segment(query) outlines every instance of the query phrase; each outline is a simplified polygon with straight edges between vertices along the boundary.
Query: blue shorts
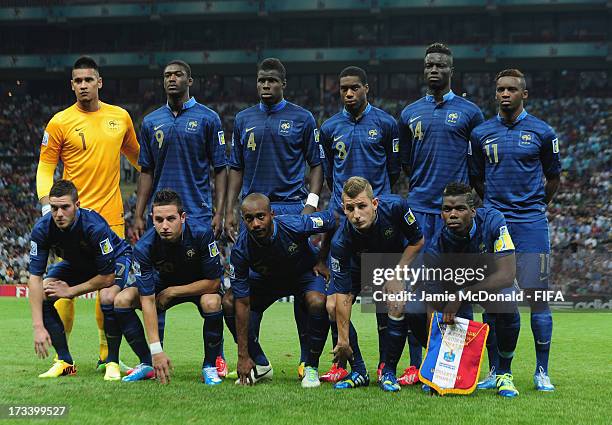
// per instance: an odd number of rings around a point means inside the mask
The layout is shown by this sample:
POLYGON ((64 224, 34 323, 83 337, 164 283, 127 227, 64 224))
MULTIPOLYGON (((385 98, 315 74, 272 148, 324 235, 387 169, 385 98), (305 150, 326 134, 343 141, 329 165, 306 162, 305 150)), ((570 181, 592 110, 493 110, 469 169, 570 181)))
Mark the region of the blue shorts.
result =
POLYGON ((248 281, 250 294, 251 310, 256 311, 263 311, 278 299, 291 295, 301 298, 308 292, 315 291, 324 294, 326 293, 325 280, 322 276, 315 276, 311 270, 296 278, 290 279, 266 278, 256 273, 250 273, 248 281))
POLYGON ((431 240, 438 231, 444 227, 444 222, 440 214, 435 214, 429 213, 419 212, 412 210, 413 213, 418 223, 422 233, 425 241, 431 240))
POLYGON ((548 224, 547 218, 545 218, 534 222, 507 222, 509 232, 515 246, 516 258, 516 278, 521 289, 548 289, 550 262, 550 242, 548 224))
MULTIPOLYGON (((75 267, 68 260, 64 260, 52 265, 47 273, 46 278, 53 278, 65 281, 70 286, 76 286, 98 275, 97 271, 93 270, 85 270, 75 267)), ((128 284, 128 276, 131 266, 131 255, 127 254, 123 254, 116 258, 115 273, 115 280, 114 284, 118 286, 122 289, 128 284)))
MULTIPOLYGON (((349 293, 355 297, 357 297, 361 292, 361 277, 360 268, 355 265, 351 265, 351 282, 352 284, 349 293)), ((328 283, 327 288, 326 295, 329 296, 333 295, 337 293, 346 293, 343 291, 338 291, 338 289, 334 282, 333 273, 332 273, 330 278, 330 282, 328 283)), ((328 263, 328 267, 332 268, 328 263)))

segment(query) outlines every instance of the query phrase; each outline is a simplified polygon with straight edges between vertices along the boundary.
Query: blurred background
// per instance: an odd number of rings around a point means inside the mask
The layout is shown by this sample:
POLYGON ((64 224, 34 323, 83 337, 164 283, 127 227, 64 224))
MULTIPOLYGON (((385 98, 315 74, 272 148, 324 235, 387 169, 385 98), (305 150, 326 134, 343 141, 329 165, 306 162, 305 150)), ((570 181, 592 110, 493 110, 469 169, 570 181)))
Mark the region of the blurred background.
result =
MULTIPOLYGON (((548 211, 551 232, 553 285, 571 296, 563 306, 574 307, 579 303, 597 303, 612 308, 611 261, 610 256, 611 216, 610 193, 612 82, 612 1, 532 0, 291 0, 143 1, 34 0, 28 1, 0 1, 0 284, 27 283, 29 232, 40 212, 34 183, 40 144, 45 125, 55 113, 75 102, 69 83, 71 65, 83 53, 97 59, 104 82, 100 99, 127 108, 138 131, 144 116, 165 102, 161 75, 164 64, 173 59, 186 60, 192 67, 195 81, 190 94, 220 114, 229 141, 236 112, 256 102, 256 63, 265 57, 278 57, 288 69, 286 99, 310 110, 320 124, 340 109, 337 74, 347 65, 362 66, 368 73, 370 102, 398 118, 402 108, 425 94, 422 71, 425 46, 438 40, 449 45, 454 55, 453 91, 478 104, 488 119, 494 115, 494 75, 503 68, 518 68, 525 72, 530 96, 525 109, 554 126, 560 141, 563 171, 561 188, 548 211)), ((128 233, 135 203, 134 191, 137 174, 126 161, 121 170, 128 233)), ((406 196, 407 188, 403 176, 393 190, 406 196)))

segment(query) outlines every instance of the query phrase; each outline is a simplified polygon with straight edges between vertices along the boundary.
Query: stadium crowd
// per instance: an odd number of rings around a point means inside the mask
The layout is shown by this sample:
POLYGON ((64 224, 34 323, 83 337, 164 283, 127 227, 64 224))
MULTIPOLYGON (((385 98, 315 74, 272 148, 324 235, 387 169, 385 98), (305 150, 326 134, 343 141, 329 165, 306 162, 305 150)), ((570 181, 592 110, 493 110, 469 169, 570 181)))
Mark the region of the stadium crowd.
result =
MULTIPOLYGON (((608 254, 612 232, 610 194, 610 171, 612 152, 609 112, 612 108, 612 98, 569 97, 557 99, 529 99, 526 106, 528 111, 550 123, 556 130, 561 142, 563 172, 560 190, 548 210, 552 251, 553 286, 567 294, 612 294, 611 276, 612 264, 608 254)), ((0 283, 14 284, 27 282, 29 233, 40 212, 36 197, 35 180, 39 146, 44 127, 53 114, 65 106, 51 104, 44 96, 35 99, 29 95, 14 95, 0 99, 0 283)), ((327 92, 320 103, 314 94, 306 91, 287 95, 288 99, 309 109, 320 124, 338 110, 337 91, 327 92)), ((235 113, 249 105, 243 102, 205 102, 220 114, 227 135, 231 134, 235 113)), ((407 102, 397 100, 371 98, 370 102, 397 117, 407 102)), ((133 194, 124 198, 128 239, 133 239, 130 227, 136 198, 133 194)), ((137 127, 150 108, 140 109, 132 105, 129 109, 137 127)), ((480 99, 473 99, 482 108, 486 118, 495 115, 494 104, 480 99)), ((393 191, 405 196, 408 188, 406 179, 400 179, 393 191)), ((133 174, 123 167, 125 181, 133 182, 133 174)), ((321 199, 329 200, 329 191, 321 199)))

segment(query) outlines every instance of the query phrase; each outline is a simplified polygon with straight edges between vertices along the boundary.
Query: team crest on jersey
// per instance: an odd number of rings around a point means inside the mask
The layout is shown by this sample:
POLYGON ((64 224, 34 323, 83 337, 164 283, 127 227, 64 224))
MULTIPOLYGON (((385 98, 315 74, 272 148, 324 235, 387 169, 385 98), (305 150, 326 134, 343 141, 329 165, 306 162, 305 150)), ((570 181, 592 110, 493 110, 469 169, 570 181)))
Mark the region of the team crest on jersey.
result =
POLYGON ((235 269, 234 267, 230 262, 229 267, 229 277, 233 279, 234 277, 235 279, 235 269))
POLYGON ((298 249, 298 245, 295 243, 291 243, 288 247, 287 249, 289 254, 293 254, 296 253, 297 249, 298 249))
POLYGON ((112 252, 113 252, 113 247, 108 237, 106 239, 99 243, 102 255, 106 255, 112 252))
POLYGON ((330 257, 330 263, 332 271, 336 272, 340 272, 340 266, 339 262, 336 258, 332 257, 330 257))
POLYGON ((314 137, 315 142, 318 143, 319 143, 319 131, 316 127, 313 131, 314 137))
POLYGON ((43 136, 41 144, 43 146, 48 146, 49 134, 45 131, 43 136))
POLYGON ((188 250, 187 249, 186 254, 189 259, 193 258, 193 257, 196 253, 195 248, 194 250, 193 248, 188 250))
POLYGON ((494 253, 510 250, 514 250, 515 248, 513 242, 506 226, 501 226, 499 230, 499 236, 494 245, 494 253))
POLYGON ((523 131, 521 131, 519 137, 519 145, 522 146, 530 146, 533 140, 533 134, 529 132, 523 131))
POLYGON ((310 217, 312 222, 313 222, 313 227, 316 229, 323 227, 324 223, 322 218, 320 217, 310 217))
POLYGON ((446 122, 447 124, 454 125, 459 121, 461 114, 461 112, 455 111, 450 111, 447 113, 446 122))
POLYGON ((289 120, 280 120, 278 132, 281 135, 289 135, 293 126, 293 121, 289 120))
POLYGON ((559 143, 558 138, 556 138, 552 140, 553 153, 559 153, 559 143))
POLYGON ((394 153, 398 153, 399 151, 399 138, 396 138, 392 140, 392 150, 394 153))
POLYGON ((118 121, 114 120, 109 120, 107 123, 108 129, 114 131, 120 130, 119 129, 119 125, 118 121))
POLYGON ((35 241, 31 241, 30 244, 30 256, 37 256, 37 244, 35 241))
POLYGON ((486 252, 486 246, 484 242, 481 242, 479 246, 479 251, 481 254, 486 252))
POLYGON ((388 227, 384 232, 384 235, 386 239, 391 239, 393 237, 394 231, 392 227, 388 227))
POLYGON ((407 213, 404 215, 404 219, 408 225, 411 225, 415 223, 416 221, 416 219, 410 208, 409 208, 407 213))
POLYGON ((219 145, 225 145, 225 142, 224 133, 221 129, 221 131, 218 131, 218 135, 219 145))
POLYGON ((368 131, 368 135, 369 139, 376 139, 376 138, 378 135, 379 134, 377 129, 371 129, 368 131))
POLYGON ((215 240, 209 244, 208 245, 209 253, 211 258, 216 256, 219 255, 219 251, 215 240))
POLYGON ((191 120, 187 122, 185 130, 189 132, 197 132, 199 125, 199 124, 197 120, 191 120))
POLYGON ((134 260, 132 265, 134 274, 136 276, 141 276, 141 272, 140 265, 138 261, 134 260))

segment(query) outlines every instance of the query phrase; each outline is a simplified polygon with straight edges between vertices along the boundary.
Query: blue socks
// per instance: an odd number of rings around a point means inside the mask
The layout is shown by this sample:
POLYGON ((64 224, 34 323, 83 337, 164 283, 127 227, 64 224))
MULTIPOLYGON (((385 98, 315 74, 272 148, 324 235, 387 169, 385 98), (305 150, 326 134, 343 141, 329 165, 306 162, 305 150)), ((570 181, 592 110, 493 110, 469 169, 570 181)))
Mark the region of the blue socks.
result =
POLYGON ((379 352, 379 357, 378 366, 385 361, 386 357, 387 345, 387 335, 388 317, 388 313, 376 313, 377 329, 378 334, 379 352))
POLYGON ((410 358, 410 365, 419 368, 422 362, 422 348, 418 341, 409 328, 408 331, 408 339, 410 358))
POLYGON ((353 358, 350 362, 351 368, 352 371, 357 372, 363 376, 367 376, 367 372, 364 360, 360 351, 358 342, 358 338, 356 330, 351 322, 349 322, 349 343, 353 351, 353 358))
POLYGON ((223 312, 220 310, 213 313, 203 313, 204 322, 203 327, 204 355, 203 367, 210 367, 215 366, 216 358, 221 355, 223 334, 223 312))
POLYGON ((151 353, 145 337, 144 329, 140 320, 134 309, 128 308, 115 308, 115 315, 121 327, 121 330, 131 348, 138 357, 140 363, 152 365, 151 353))
POLYGON ((497 336, 498 362, 496 374, 500 374, 511 373, 511 364, 513 357, 515 348, 516 348, 520 331, 520 315, 517 309, 514 313, 499 313, 495 315, 496 329, 497 336))
POLYGON ((318 369, 319 363, 319 359, 324 347, 326 340, 329 327, 329 322, 327 312, 322 312, 324 313, 316 314, 312 313, 308 315, 308 334, 309 338, 308 345, 309 348, 305 362, 305 366, 311 366, 318 369))
POLYGON ((386 338, 386 350, 387 348, 384 370, 383 368, 383 373, 391 372, 395 375, 396 373, 397 365, 401 357, 407 337, 406 320, 404 316, 397 318, 388 316, 386 338))
POLYGON ((545 373, 548 373, 548 365, 553 327, 552 316, 550 309, 536 312, 532 311, 531 316, 531 326, 535 344, 536 360, 536 374, 541 366, 545 373))
POLYGON ((56 351, 59 359, 73 365, 73 360, 69 351, 64 327, 58 312, 53 305, 56 300, 44 300, 42 305, 43 315, 43 322, 46 329, 50 336, 52 344, 56 351))
POLYGON ((305 306, 305 301, 294 296, 293 310, 294 308, 294 316, 297 328, 300 347, 300 362, 306 362, 309 355, 309 318, 305 306))
MULTIPOLYGON (((486 342, 487 352, 489 364, 489 371, 494 367, 497 372, 499 368, 498 345, 496 331, 496 319, 497 315, 495 314, 484 312, 482 315, 483 322, 489 325, 489 333, 486 342)), ((520 315, 519 317, 519 325, 520 323, 520 315)))
POLYGON ((104 330, 107 341, 108 349, 108 353, 106 361, 107 363, 112 362, 118 363, 119 359, 119 353, 122 336, 122 333, 120 325, 114 313, 114 304, 101 304, 101 308, 104 318, 104 330))
POLYGON ((248 346, 249 354, 252 359, 256 365, 264 366, 269 364, 269 362, 263 351, 263 350, 259 342, 259 334, 261 322, 263 316, 262 312, 250 311, 249 331, 248 346))

